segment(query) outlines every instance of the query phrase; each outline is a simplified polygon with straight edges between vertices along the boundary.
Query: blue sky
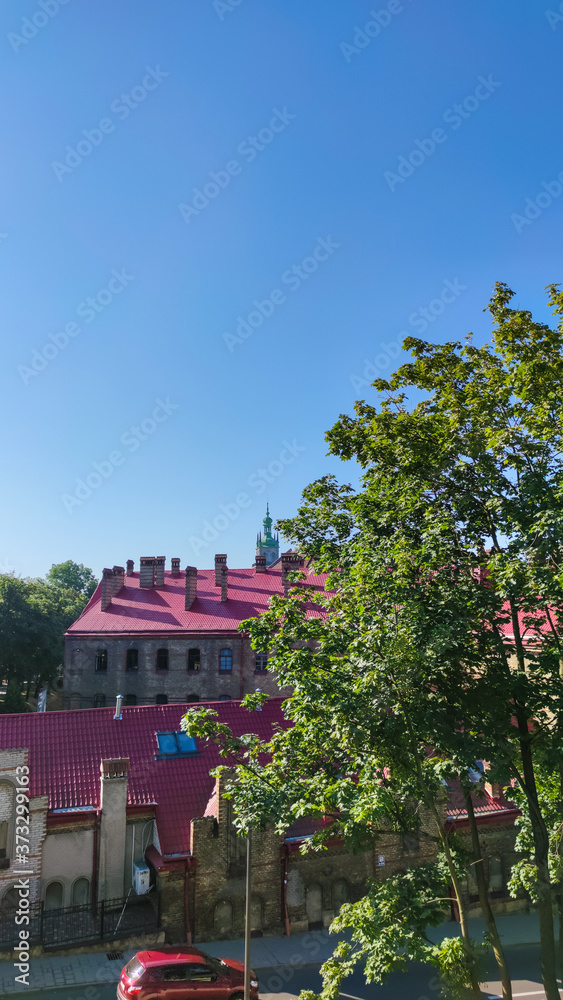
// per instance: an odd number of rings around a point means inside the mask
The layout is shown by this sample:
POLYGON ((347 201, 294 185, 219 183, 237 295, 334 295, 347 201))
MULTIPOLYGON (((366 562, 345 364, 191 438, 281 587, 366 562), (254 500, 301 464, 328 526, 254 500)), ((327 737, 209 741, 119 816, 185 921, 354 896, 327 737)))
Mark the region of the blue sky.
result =
POLYGON ((353 480, 356 470, 326 456, 325 431, 359 398, 376 399, 367 382, 397 366, 406 333, 441 342, 474 331, 478 343, 489 337, 489 316, 482 311, 497 279, 515 288, 515 302, 547 320, 543 287, 563 278, 561 117, 563 14, 527 0, 478 0, 462 5, 447 0, 325 4, 288 0, 167 0, 159 5, 145 0, 11 0, 0 11, 2 109, 0 244, 3 472, 0 489, 0 571, 42 576, 53 563, 71 558, 95 569, 160 553, 204 568, 223 550, 232 566, 249 565, 268 494, 273 516, 291 516, 307 483, 329 471, 353 480))

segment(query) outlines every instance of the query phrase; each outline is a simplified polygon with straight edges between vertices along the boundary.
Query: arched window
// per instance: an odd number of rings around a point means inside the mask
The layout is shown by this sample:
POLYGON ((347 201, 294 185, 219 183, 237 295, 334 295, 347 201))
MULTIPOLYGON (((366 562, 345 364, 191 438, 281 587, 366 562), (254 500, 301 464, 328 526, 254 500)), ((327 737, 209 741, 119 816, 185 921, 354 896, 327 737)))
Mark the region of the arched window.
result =
POLYGON ((107 649, 99 649, 96 651, 95 664, 95 671, 103 671, 107 670, 107 649))
POLYGON ((167 704, 168 702, 168 697, 165 693, 161 693, 156 695, 155 702, 157 704, 167 704))
POLYGON ((232 672, 232 650, 228 648, 224 648, 220 650, 219 663, 219 667, 220 671, 225 672, 232 672))
POLYGON ((131 648, 126 651, 126 671, 134 671, 138 670, 138 648, 131 648))
POLYGON ((2 781, 0 783, 0 869, 5 868, 9 868, 13 842, 14 804, 15 788, 10 782, 2 781))
POLYGON ((503 893, 505 886, 501 858, 492 856, 489 860, 489 887, 491 892, 503 893))
POLYGON ((132 693, 125 695, 125 706, 137 706, 137 695, 132 693))
POLYGON ((93 698, 93 708, 100 708, 105 707, 106 701, 106 697, 104 693, 96 693, 93 698))
POLYGON ((13 921, 16 909, 19 907, 19 890, 14 886, 7 889, 0 901, 0 922, 7 920, 13 921))
POLYGON ((336 915, 343 904, 349 902, 349 889, 347 881, 344 879, 337 879, 332 886, 332 907, 336 915))
POLYGON ((322 910, 322 889, 319 883, 313 883, 306 887, 306 911, 309 930, 317 930, 323 928, 322 910))
POLYGON ((221 900, 215 904, 214 913, 214 931, 217 936, 228 937, 232 936, 233 926, 233 910, 232 903, 228 900, 221 900))
POLYGON ((251 912, 250 916, 251 920, 251 935, 255 937, 261 937, 263 932, 263 900, 258 894, 251 894, 251 912))
POLYGON ((200 698, 199 694, 193 693, 189 693, 186 698, 186 702, 190 703, 199 702, 200 698))
POLYGON ((199 648, 192 648, 188 650, 187 665, 187 671, 200 671, 200 652, 199 648))
POLYGON ((85 905, 89 903, 90 899, 90 883, 89 879, 85 877, 77 878, 72 886, 72 898, 71 896, 72 905, 85 905))
POLYGON ((257 652, 255 659, 255 672, 263 672, 267 670, 268 658, 268 654, 263 652, 257 652))
POLYGON ((156 669, 160 671, 164 670, 168 670, 169 653, 168 648, 162 648, 157 650, 156 665, 156 669))
POLYGON ((63 908, 63 885, 60 881, 56 880, 48 884, 45 891, 45 909, 48 910, 63 908))

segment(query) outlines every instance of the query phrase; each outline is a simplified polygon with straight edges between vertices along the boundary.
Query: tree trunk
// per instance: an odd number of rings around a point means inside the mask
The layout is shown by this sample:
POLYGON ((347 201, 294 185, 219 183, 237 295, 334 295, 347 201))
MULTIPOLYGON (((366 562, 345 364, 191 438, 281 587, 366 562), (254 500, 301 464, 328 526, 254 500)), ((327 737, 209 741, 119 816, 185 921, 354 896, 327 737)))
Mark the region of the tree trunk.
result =
POLYGON ((482 859, 478 829, 473 807, 470 790, 463 788, 470 828, 475 875, 478 889, 480 905, 492 945, 494 954, 499 970, 503 994, 503 1000, 512 1000, 511 980, 495 920, 490 903, 482 859))

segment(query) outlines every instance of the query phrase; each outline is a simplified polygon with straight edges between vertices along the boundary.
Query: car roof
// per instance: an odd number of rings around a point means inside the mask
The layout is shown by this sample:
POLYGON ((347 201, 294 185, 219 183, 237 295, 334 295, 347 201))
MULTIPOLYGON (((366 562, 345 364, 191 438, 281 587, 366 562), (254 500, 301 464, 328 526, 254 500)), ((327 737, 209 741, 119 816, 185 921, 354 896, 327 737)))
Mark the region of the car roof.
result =
POLYGON ((140 963, 147 968, 165 964, 174 964, 190 962, 199 962, 207 960, 207 956, 200 950, 193 948, 180 949, 178 948, 151 950, 138 952, 135 956, 140 963))

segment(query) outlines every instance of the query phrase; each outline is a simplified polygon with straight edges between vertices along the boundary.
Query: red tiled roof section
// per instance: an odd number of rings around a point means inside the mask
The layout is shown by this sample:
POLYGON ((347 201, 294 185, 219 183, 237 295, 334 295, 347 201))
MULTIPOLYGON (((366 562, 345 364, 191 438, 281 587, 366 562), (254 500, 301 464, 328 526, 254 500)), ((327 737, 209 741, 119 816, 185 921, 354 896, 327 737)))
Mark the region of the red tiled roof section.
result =
MULTIPOLYGON (((49 810, 100 806, 100 763, 103 758, 129 758, 128 806, 156 805, 156 819, 163 854, 187 853, 190 849, 190 822, 192 818, 213 814, 208 808, 213 797, 215 780, 208 772, 227 760, 220 757, 217 747, 211 742, 199 746, 199 756, 154 760, 158 750, 156 733, 162 731, 179 731, 182 717, 190 706, 175 704, 122 708, 122 720, 113 720, 115 708, 93 709, 7 715, 0 715, 0 747, 9 749, 29 747, 30 796, 47 795, 49 810)), ((269 739, 275 724, 287 726, 281 710, 282 698, 268 699, 261 711, 248 712, 237 702, 208 702, 218 713, 220 721, 229 724, 235 736, 253 732, 264 739, 269 739)))
MULTIPOLYGON (((500 818, 500 814, 504 814, 508 817, 517 814, 519 811, 513 802, 507 799, 501 789, 498 798, 493 798, 485 788, 480 792, 472 792, 473 809, 477 820, 488 816, 500 818)), ((448 788, 448 799, 446 809, 448 821, 452 823, 467 821, 468 817, 463 793, 458 781, 448 788)))
MULTIPOLYGON (((268 610, 270 597, 275 594, 284 595, 281 568, 257 574, 253 568, 228 570, 228 600, 221 604, 221 588, 215 586, 215 569, 197 571, 197 597, 190 610, 185 611, 185 573, 175 577, 166 571, 164 585, 145 589, 139 588, 139 572, 125 578, 125 584, 111 602, 106 612, 101 610, 101 583, 97 588, 82 614, 68 630, 66 635, 133 633, 234 632, 242 620, 258 616, 268 610)), ((304 585, 312 590, 312 595, 324 592, 325 575, 316 575, 306 568, 304 585)), ((311 616, 319 613, 312 602, 307 610, 311 616)))

